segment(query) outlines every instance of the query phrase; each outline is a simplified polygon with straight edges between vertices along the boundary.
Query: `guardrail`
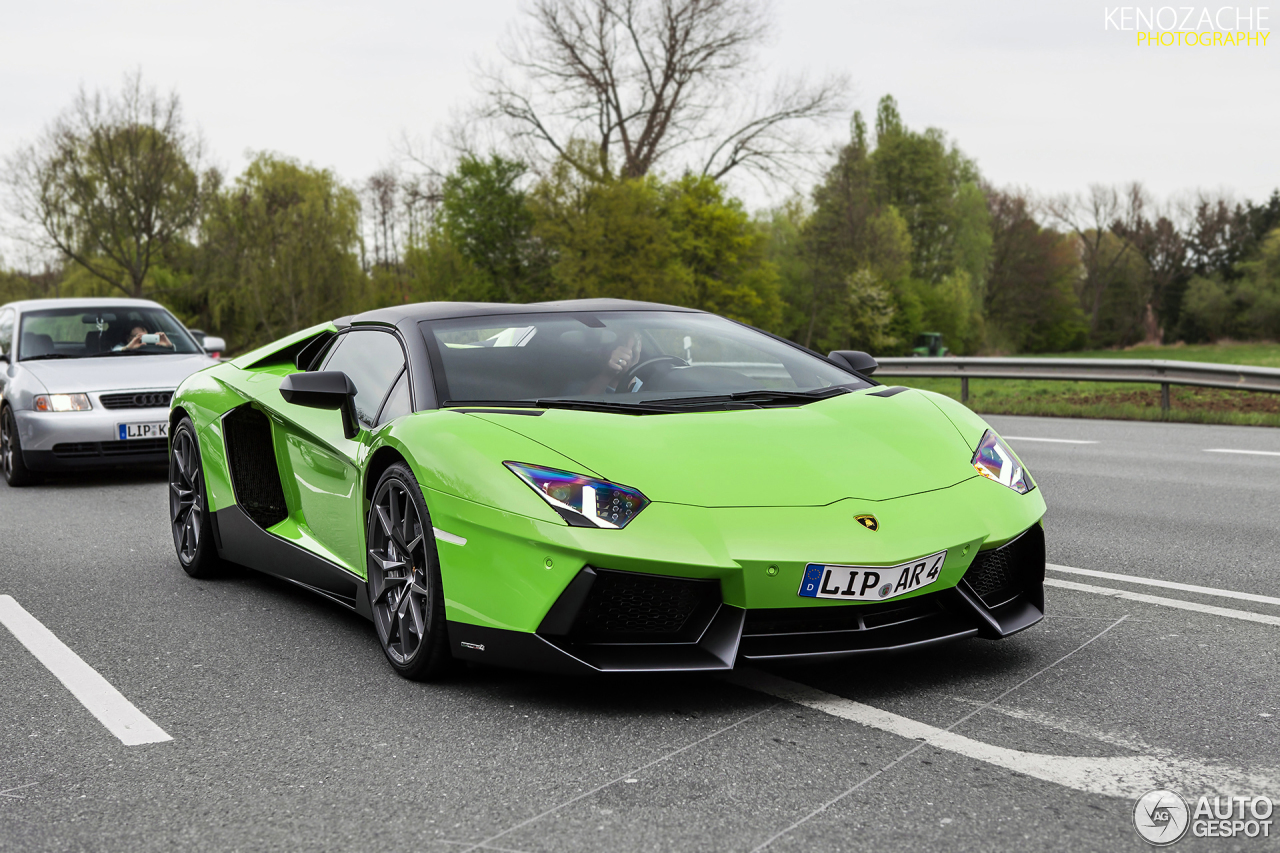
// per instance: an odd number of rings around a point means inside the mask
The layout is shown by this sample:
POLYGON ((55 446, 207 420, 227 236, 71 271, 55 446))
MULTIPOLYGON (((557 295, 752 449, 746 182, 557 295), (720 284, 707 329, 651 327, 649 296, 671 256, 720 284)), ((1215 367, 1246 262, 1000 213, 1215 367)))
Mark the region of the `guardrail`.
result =
POLYGON ((1280 393, 1280 369, 1263 367, 1163 360, 1111 359, 1060 359, 973 357, 887 357, 877 359, 879 365, 874 378, 897 377, 959 378, 961 382, 961 401, 968 402, 969 380, 974 378, 1121 382, 1161 384, 1161 409, 1170 409, 1170 385, 1181 385, 1280 393))

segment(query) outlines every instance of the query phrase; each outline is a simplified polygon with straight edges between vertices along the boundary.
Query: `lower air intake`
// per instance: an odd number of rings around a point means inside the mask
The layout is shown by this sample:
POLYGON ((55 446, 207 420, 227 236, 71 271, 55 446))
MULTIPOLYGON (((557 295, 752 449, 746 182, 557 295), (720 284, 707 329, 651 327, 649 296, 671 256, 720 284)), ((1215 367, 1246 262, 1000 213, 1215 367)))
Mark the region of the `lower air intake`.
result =
POLYGON ((970 587, 988 607, 994 607, 1012 598, 1030 586, 1043 581, 1045 558, 1043 529, 1037 524, 1012 541, 998 548, 980 552, 963 577, 970 587))
POLYGON ((627 572, 596 570, 596 579, 573 626, 572 639, 578 642, 694 642, 720 602, 719 582, 676 578, 627 572))

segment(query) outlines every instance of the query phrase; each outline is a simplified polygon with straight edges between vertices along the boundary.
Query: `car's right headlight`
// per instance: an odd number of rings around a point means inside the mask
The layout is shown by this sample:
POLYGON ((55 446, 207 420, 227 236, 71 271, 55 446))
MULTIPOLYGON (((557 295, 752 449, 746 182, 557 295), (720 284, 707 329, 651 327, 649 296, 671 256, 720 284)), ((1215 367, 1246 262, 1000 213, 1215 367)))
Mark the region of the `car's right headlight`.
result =
POLYGON ((505 465, 573 526, 619 529, 624 527, 651 502, 636 489, 562 470, 508 461, 505 465))
POLYGON ((1035 483, 1006 443, 992 430, 988 429, 984 434, 972 458, 971 463, 977 472, 984 477, 995 481, 1021 494, 1026 494, 1035 488, 1035 483))
POLYGON ((35 411, 44 412, 88 411, 92 409, 92 404, 87 394, 81 393, 74 394, 62 394, 40 395, 35 396, 33 403, 35 411))

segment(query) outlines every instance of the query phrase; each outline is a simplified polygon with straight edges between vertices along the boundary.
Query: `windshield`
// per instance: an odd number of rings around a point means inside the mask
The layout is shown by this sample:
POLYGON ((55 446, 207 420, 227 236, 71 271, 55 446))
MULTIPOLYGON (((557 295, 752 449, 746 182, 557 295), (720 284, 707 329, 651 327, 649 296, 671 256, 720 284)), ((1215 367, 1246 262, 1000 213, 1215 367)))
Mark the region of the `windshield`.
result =
POLYGON ((43 359, 198 353, 202 351, 191 338, 179 321, 162 308, 145 306, 65 307, 26 311, 22 314, 17 353, 19 361, 43 359))
POLYGON ((585 408, 662 405, 680 407, 701 399, 711 403, 747 405, 791 405, 870 386, 867 382, 806 351, 715 315, 677 312, 602 312, 594 313, 501 315, 421 323, 435 365, 437 389, 445 405, 484 403, 583 402, 585 408))

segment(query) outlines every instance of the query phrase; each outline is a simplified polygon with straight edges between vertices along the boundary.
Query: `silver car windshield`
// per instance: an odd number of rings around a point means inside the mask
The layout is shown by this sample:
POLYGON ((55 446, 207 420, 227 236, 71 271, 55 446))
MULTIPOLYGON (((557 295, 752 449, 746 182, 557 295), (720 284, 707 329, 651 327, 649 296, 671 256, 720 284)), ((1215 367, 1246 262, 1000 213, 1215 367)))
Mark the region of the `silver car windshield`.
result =
POLYGON ((162 308, 143 306, 46 308, 22 312, 16 355, 19 361, 72 358, 138 356, 200 353, 200 349, 179 321, 162 308))
POLYGON ((483 402, 581 401, 609 405, 680 405, 689 400, 713 398, 731 404, 792 403, 830 396, 871 385, 812 353, 720 317, 701 313, 639 311, 562 314, 519 314, 424 322, 421 326, 436 367, 438 390, 447 405, 483 402))

